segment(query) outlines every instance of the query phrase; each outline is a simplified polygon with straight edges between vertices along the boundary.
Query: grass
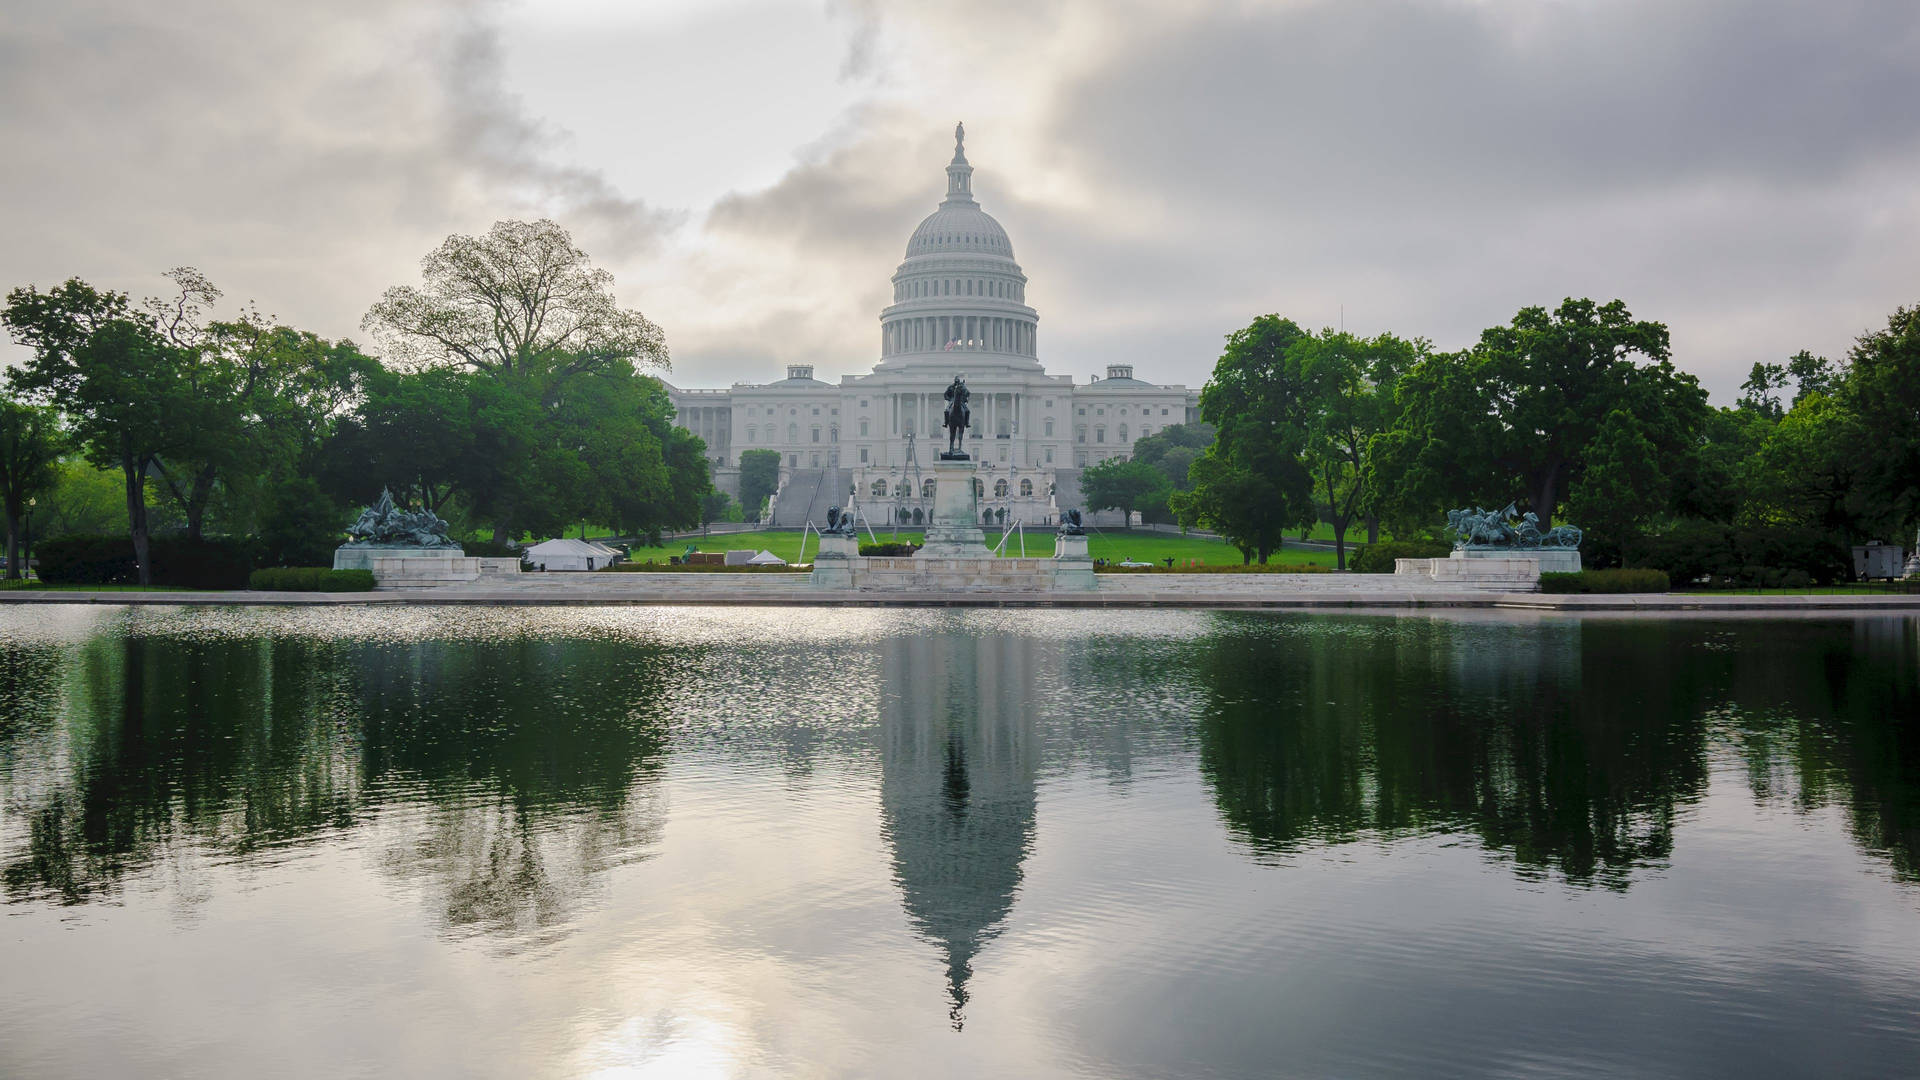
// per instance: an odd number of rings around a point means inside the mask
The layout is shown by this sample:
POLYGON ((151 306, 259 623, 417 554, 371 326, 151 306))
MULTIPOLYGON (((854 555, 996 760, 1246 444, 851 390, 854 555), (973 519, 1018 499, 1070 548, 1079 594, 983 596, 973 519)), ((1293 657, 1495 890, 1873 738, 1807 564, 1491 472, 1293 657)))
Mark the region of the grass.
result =
POLYGON ((1677 589, 1676 592, 1688 595, 1798 595, 1802 596, 1851 595, 1907 595, 1920 594, 1920 585, 1911 585, 1898 582, 1870 582, 1827 586, 1811 586, 1796 588, 1777 587, 1773 588, 1754 587, 1727 589, 1677 589))
MULTIPOLYGON (((1132 559, 1160 564, 1171 555, 1179 565, 1195 559, 1207 565, 1238 565, 1242 560, 1239 551, 1222 541, 1143 530, 1115 530, 1089 531, 1089 553, 1095 558, 1117 562, 1132 559)), ((769 530, 723 534, 672 541, 658 548, 633 547, 633 561, 665 563, 668 557, 682 554, 690 543, 703 552, 723 552, 730 549, 767 550, 791 563, 800 557, 801 534, 797 531, 769 530)), ((1271 557, 1276 562, 1333 566, 1332 552, 1288 547, 1271 557)), ((1024 542, 1027 557, 1050 557, 1053 553, 1054 529, 1027 529, 1024 542)), ((900 529, 899 540, 920 543, 925 531, 900 529)), ((1019 534, 1009 537, 1003 555, 1020 555, 1019 534)), ((895 537, 891 530, 874 530, 882 543, 895 537)), ((999 530, 988 531, 987 540, 989 547, 999 542, 999 530)), ((817 550, 817 539, 807 536, 807 557, 817 550)), ((862 542, 869 541, 864 528, 859 536, 862 542)))

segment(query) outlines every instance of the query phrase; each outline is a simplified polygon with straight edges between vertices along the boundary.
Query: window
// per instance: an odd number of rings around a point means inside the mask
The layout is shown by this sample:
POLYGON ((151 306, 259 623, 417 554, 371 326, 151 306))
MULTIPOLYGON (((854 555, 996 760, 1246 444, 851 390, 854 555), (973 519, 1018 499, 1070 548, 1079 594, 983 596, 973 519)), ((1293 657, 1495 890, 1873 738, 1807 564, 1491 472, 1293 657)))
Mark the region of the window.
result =
POLYGON ((862 447, 859 452, 859 461, 863 464, 869 463, 868 450, 866 447, 862 447))
POLYGON ((1104 425, 1095 425, 1095 442, 1104 444, 1106 436, 1106 429, 1104 425))
POLYGON ((837 444, 838 440, 838 424, 833 424, 829 426, 829 442, 837 444))
POLYGON ((924 499, 930 499, 934 497, 935 489, 935 480, 930 477, 924 479, 922 484, 921 497, 924 499))
POLYGON ((836 406, 829 411, 831 416, 837 417, 839 413, 839 410, 836 406))
POLYGON ((876 479, 871 486, 871 497, 883 499, 887 497, 888 490, 886 481, 883 479, 876 479))
POLYGON ((869 408, 867 399, 860 399, 857 406, 862 409, 869 408))
POLYGON ((811 409, 811 415, 816 416, 820 416, 820 409, 817 405, 811 409))
POLYGON ((1052 418, 1045 418, 1043 425, 1043 434, 1047 437, 1052 437, 1054 433, 1054 423, 1052 418))
POLYGON ((790 453, 787 455, 789 468, 797 468, 799 461, 799 455, 796 453, 790 453))
POLYGON ((974 477, 972 480, 973 491, 976 498, 984 497, 985 491, 984 485, 982 481, 979 477, 974 477))
POLYGON ((810 467, 815 468, 820 467, 821 461, 820 455, 816 452, 810 455, 810 467))
POLYGON ((787 433, 787 441, 790 443, 797 443, 798 439, 798 429, 797 424, 789 423, 787 433))
POLYGON ((1033 484, 1031 478, 1024 478, 1020 481, 1019 490, 1020 497, 1032 497, 1033 493, 1033 484))
POLYGON ((1009 493, 1009 486, 1006 479, 1002 478, 996 480, 994 487, 994 496, 997 498, 1006 498, 1009 493))
POLYGON ((1051 446, 1044 449, 1044 463, 1050 465, 1054 463, 1054 450, 1051 446))
POLYGON ((749 425, 746 430, 747 442, 752 443, 757 441, 757 427, 753 425, 749 425))
POLYGON ((1123 416, 1129 415, 1127 408, 1123 407, 1119 409, 1118 415, 1123 416))
POLYGON ((1096 409, 1096 416, 1104 416, 1106 412, 1105 408, 1101 407, 1096 409))
POLYGON ((860 437, 864 438, 869 436, 869 421, 863 417, 859 423, 859 433, 860 437))
POLYGON ((1151 428, 1147 426, 1143 425, 1140 431, 1140 436, 1143 440, 1151 436, 1151 428))
POLYGON ((1080 425, 1076 427, 1076 442, 1084 444, 1087 440, 1087 431, 1085 425, 1080 425))
POLYGON ((1076 452, 1076 467, 1081 468, 1087 467, 1087 454, 1083 452, 1076 452))
POLYGON ((1168 416, 1168 409, 1163 407, 1160 411, 1160 415, 1164 416, 1168 416))
POLYGON ((1009 451, 1005 444, 1001 444, 998 448, 998 461, 1005 464, 1008 460, 1009 451))
POLYGON ((813 425, 810 430, 810 442, 818 444, 821 440, 821 428, 817 425, 813 425))
POLYGON ((1119 442, 1124 443, 1128 442, 1128 425, 1122 424, 1118 426, 1117 436, 1119 442))
POLYGON ((1044 402, 1044 407, 1048 409, 1052 409, 1054 405, 1052 399, 1046 399, 1044 402))
POLYGON ((1086 415, 1086 411, 1085 407, 1081 407, 1077 409, 1077 414, 1082 416, 1086 415))

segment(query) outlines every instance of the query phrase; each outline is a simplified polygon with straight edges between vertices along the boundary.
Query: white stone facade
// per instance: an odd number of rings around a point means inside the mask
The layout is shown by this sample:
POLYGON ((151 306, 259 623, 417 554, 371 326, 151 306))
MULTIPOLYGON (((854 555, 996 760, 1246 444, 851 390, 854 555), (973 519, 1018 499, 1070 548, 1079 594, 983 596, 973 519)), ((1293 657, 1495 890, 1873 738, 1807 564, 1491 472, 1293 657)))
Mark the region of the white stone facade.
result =
POLYGON ((933 463, 946 447, 943 392, 957 373, 970 387, 973 425, 965 449, 974 459, 983 513, 1036 525, 1052 524, 1069 504, 1054 497, 1061 480, 1105 459, 1130 456, 1134 443, 1170 424, 1187 422, 1197 415, 1198 393, 1181 385, 1154 385, 1134 378, 1131 365, 1108 364, 1106 377, 1077 385, 1071 375, 1049 375, 1038 358, 1037 312, 1026 304, 1028 280, 1015 260, 1005 230, 974 201, 961 130, 956 129, 956 153, 947 168, 947 198, 915 229, 893 281, 894 302, 880 313, 880 358, 867 374, 843 375, 837 384, 815 379, 812 365, 789 365, 785 380, 714 390, 669 388, 679 424, 704 438, 721 487, 733 489, 740 453, 767 448, 781 453, 783 481, 797 470, 844 469, 850 474, 848 498, 876 525, 895 515, 910 524, 925 520, 933 502, 933 463))

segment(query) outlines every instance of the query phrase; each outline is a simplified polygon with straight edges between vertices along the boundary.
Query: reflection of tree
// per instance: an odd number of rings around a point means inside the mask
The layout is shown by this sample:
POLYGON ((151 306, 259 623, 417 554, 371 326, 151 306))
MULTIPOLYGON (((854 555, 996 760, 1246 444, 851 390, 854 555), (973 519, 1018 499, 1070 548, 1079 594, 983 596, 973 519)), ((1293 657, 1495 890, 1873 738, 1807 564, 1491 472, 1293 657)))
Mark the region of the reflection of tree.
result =
POLYGON ((1754 795, 1764 799, 1785 798, 1806 811, 1832 804, 1845 805, 1853 834, 1864 848, 1887 859, 1898 877, 1920 881, 1920 710, 1920 624, 1909 618, 1883 618, 1841 622, 1785 622, 1737 648, 1728 647, 1726 627, 1695 646, 1718 657, 1716 684, 1724 703, 1709 713, 1722 735, 1741 749, 1754 795))
POLYGON ((1340 842, 1369 831, 1389 835, 1424 830, 1469 830, 1529 868, 1555 867, 1572 879, 1623 883, 1625 870, 1668 853, 1676 805, 1698 798, 1705 781, 1703 724, 1641 700, 1646 688, 1662 685, 1662 673, 1645 671, 1645 681, 1606 677, 1583 681, 1582 673, 1614 670, 1578 649, 1582 627, 1576 623, 1463 625, 1409 620, 1376 625, 1374 634, 1244 632, 1196 656, 1207 701, 1200 724, 1203 765, 1230 826, 1259 850, 1276 854, 1309 842, 1340 842))
POLYGON ((182 841, 241 856, 369 822, 393 836, 385 862, 437 881, 450 923, 511 930, 554 924, 599 870, 653 839, 657 808, 636 799, 635 783, 653 772, 663 738, 646 705, 653 689, 649 650, 603 642, 504 640, 353 645, 310 639, 131 635, 95 638, 65 659, 66 700, 61 753, 41 756, 50 772, 20 799, 27 834, 18 854, 10 841, 4 881, 11 899, 45 896, 73 904, 111 891, 182 841))
POLYGON ((1038 746, 1029 712, 1034 641, 1010 636, 972 637, 939 635, 892 639, 883 646, 882 817, 905 909, 917 932, 945 952, 952 1024, 961 1027, 974 955, 998 933, 1013 904, 1033 837, 1038 746))
POLYGON ((1920 734, 1902 719, 1920 714, 1920 635, 1911 621, 1721 623, 1689 620, 1573 620, 1537 623, 1382 620, 1363 633, 1354 624, 1238 622, 1234 633, 1188 647, 1204 705, 1199 725, 1202 763, 1228 825, 1259 852, 1284 853, 1305 845, 1429 830, 1473 832, 1490 848, 1507 851, 1524 871, 1555 869, 1570 879, 1624 886, 1632 869, 1669 856, 1676 812, 1704 794, 1710 744, 1730 738, 1745 757, 1758 796, 1790 783, 1802 805, 1820 806, 1842 791, 1862 846, 1887 855, 1899 873, 1914 875, 1920 816, 1920 734))

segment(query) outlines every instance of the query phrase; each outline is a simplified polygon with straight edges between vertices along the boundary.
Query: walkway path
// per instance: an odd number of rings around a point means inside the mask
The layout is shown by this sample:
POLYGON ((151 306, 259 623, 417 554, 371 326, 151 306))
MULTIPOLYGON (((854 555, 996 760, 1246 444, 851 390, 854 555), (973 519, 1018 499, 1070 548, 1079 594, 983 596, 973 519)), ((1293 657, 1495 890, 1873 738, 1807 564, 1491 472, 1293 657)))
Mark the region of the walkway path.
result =
POLYGON ((949 592, 945 593, 863 592, 813 589, 804 574, 659 574, 538 575, 505 586, 491 583, 358 593, 218 592, 93 592, 19 590, 0 592, 0 605, 73 604, 149 606, 277 605, 281 606, 376 605, 598 606, 668 605, 733 606, 1144 608, 1245 609, 1388 609, 1467 608, 1568 612, 1754 612, 1783 614, 1829 612, 1920 612, 1920 595, 1705 595, 1681 594, 1569 595, 1420 591, 1393 588, 1383 576, 1380 588, 1348 588, 1337 591, 1237 590, 1183 582, 1162 588, 1103 589, 1090 593, 949 592))

